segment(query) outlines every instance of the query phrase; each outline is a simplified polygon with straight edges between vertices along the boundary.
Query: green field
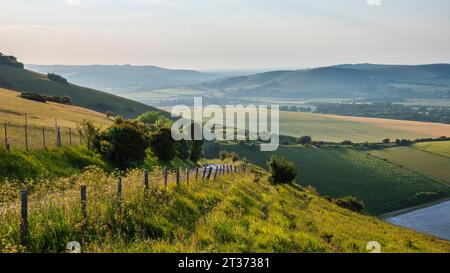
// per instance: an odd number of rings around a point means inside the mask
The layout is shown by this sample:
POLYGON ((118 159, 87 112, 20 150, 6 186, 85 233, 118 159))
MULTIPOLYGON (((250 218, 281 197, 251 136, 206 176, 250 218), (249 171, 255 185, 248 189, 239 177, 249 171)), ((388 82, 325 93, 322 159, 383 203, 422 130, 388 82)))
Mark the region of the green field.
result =
MULTIPOLYGON (((282 146, 273 154, 287 158, 295 163, 299 170, 298 183, 304 186, 311 185, 317 189, 321 194, 336 197, 352 195, 364 201, 368 213, 377 215, 421 204, 430 200, 425 200, 415 195, 427 192, 440 193, 433 197, 438 198, 450 196, 450 189, 445 185, 429 177, 425 174, 419 173, 375 157, 353 148, 345 147, 335 147, 309 148, 301 146, 282 146)), ((253 147, 242 145, 227 144, 222 145, 222 149, 235 152, 264 168, 272 153, 260 152, 259 147, 253 147)))
POLYGON ((445 155, 449 153, 450 146, 450 142, 436 142, 432 143, 424 143, 416 144, 411 147, 399 147, 386 149, 382 150, 372 151, 369 153, 379 158, 385 159, 397 165, 412 171, 412 172, 416 172, 429 177, 450 187, 450 155, 445 155))
POLYGON ((66 95, 70 96, 74 104, 86 108, 105 113, 105 112, 110 111, 116 114, 126 117, 135 117, 142 113, 156 109, 150 106, 117 96, 103 92, 71 84, 62 84, 49 80, 46 75, 41 74, 24 69, 20 69, 4 65, 0 65, 0 83, 6 88, 22 92, 29 92, 42 93, 54 96, 62 96, 66 95))

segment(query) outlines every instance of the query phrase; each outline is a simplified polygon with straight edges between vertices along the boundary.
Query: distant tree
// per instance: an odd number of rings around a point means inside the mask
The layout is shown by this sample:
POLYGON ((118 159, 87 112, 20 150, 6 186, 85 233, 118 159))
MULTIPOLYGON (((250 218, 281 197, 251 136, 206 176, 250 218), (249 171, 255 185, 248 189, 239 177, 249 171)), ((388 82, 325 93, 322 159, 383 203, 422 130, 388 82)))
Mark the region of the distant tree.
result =
POLYGON ((388 138, 387 138, 383 140, 384 145, 385 144, 389 144, 390 143, 390 139, 388 138))
POLYGON ((202 126, 196 123, 192 123, 191 126, 191 135, 193 139, 191 142, 191 149, 190 160, 194 162, 198 162, 203 156, 203 148, 204 142, 203 138, 199 140, 195 140, 194 135, 195 137, 195 131, 198 130, 202 130, 202 126))
POLYGON ((239 155, 236 153, 234 152, 233 151, 230 155, 232 162, 235 162, 239 160, 239 155))
POLYGON ((47 76, 49 80, 63 84, 68 84, 68 81, 66 79, 59 75, 52 73, 48 73, 47 76))
POLYGON ((7 56, 1 53, 0 54, 0 65, 5 65, 21 69, 25 68, 24 67, 23 63, 18 62, 16 57, 12 56, 7 56))
POLYGON ((40 95, 42 94, 32 93, 22 93, 18 96, 24 99, 26 99, 35 101, 45 103, 47 101, 45 97, 46 96, 40 95))
POLYGON ((299 138, 297 142, 300 144, 304 145, 309 144, 313 143, 312 142, 312 138, 309 136, 303 136, 299 138))
POLYGON ((346 140, 342 142, 342 145, 352 145, 353 144, 352 141, 346 140))
POLYGON ((222 150, 222 151, 219 152, 219 157, 221 161, 224 161, 228 156, 228 152, 222 150))
POLYGON ((297 175, 297 169, 294 163, 284 158, 280 158, 275 156, 273 156, 267 164, 270 172, 269 181, 274 184, 285 184, 292 183, 297 175))
POLYGON ((180 141, 176 141, 175 144, 175 148, 177 156, 182 159, 185 160, 189 159, 191 154, 191 145, 190 141, 182 140, 180 141))
POLYGON ((150 140, 150 148, 155 155, 160 160, 168 162, 172 160, 176 156, 175 146, 175 142, 172 137, 170 128, 161 128, 151 135, 150 140))

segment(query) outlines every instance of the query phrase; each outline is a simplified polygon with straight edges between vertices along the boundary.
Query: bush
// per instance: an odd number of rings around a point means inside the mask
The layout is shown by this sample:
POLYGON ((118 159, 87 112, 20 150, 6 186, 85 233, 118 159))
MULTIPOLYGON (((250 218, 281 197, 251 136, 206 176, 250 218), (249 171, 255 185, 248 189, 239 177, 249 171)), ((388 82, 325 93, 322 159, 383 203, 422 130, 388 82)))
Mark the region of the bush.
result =
POLYGON ((309 136, 304 136, 300 137, 297 141, 298 143, 304 145, 313 143, 312 142, 312 138, 309 136))
POLYGON ((277 156, 273 156, 267 164, 270 172, 269 181, 274 184, 285 184, 292 183, 297 175, 297 169, 293 162, 283 158, 275 157, 277 156))
POLYGON ((21 98, 35 101, 45 103, 47 101, 45 97, 43 95, 35 93, 22 93, 18 96, 21 98))
POLYGON ((185 160, 189 159, 191 154, 191 143, 188 141, 183 140, 175 142, 175 148, 177 156, 182 159, 185 160))
POLYGON ((53 102, 64 104, 71 104, 71 98, 68 96, 61 96, 63 97, 57 96, 51 96, 44 94, 33 93, 29 93, 25 92, 20 94, 19 97, 26 99, 35 101, 42 102, 44 103, 48 101, 53 102))
POLYGON ((123 169, 136 166, 144 161, 146 154, 145 152, 148 146, 148 139, 146 133, 145 128, 142 124, 135 121, 125 121, 117 118, 114 124, 100 135, 99 151, 106 159, 118 167, 123 169))
POLYGON ((0 65, 5 65, 15 67, 21 69, 25 68, 24 67, 23 63, 18 62, 16 57, 12 56, 7 56, 0 53, 0 65))
POLYGON ((334 203, 339 206, 343 208, 347 209, 354 212, 361 213, 364 208, 364 203, 356 198, 357 197, 347 196, 349 197, 345 197, 334 200, 334 203))
POLYGON ((66 79, 59 75, 52 73, 48 73, 47 76, 49 80, 63 84, 68 84, 68 81, 66 79))
POLYGON ((352 141, 346 140, 342 142, 342 145, 352 145, 353 144, 352 141))
POLYGON ((156 157, 160 160, 168 162, 172 160, 176 156, 175 146, 175 142, 172 137, 170 128, 161 128, 151 135, 150 142, 150 148, 156 157))
POLYGON ((384 145, 385 144, 389 144, 390 143, 390 139, 388 138, 387 138, 383 140, 384 145))

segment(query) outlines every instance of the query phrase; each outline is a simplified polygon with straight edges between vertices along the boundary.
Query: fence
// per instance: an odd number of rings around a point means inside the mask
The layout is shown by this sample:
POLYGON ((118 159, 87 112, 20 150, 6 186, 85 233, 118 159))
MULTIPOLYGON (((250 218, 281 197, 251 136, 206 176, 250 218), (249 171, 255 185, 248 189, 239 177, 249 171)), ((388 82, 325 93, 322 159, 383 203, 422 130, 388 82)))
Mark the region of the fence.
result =
MULTIPOLYGON (((154 192, 161 189, 167 191, 170 184, 177 189, 184 186, 187 188, 192 188, 189 183, 194 181, 201 182, 215 181, 218 177, 238 173, 245 173, 247 168, 245 164, 241 164, 239 165, 211 165, 203 167, 191 169, 186 169, 182 170, 178 168, 173 171, 168 171, 165 167, 160 175, 153 177, 150 179, 148 171, 144 171, 142 182, 142 193, 146 199, 154 192)), ((29 213, 28 190, 23 190, 21 193, 20 212, 20 242, 24 247, 27 243, 27 239, 30 232, 28 222, 29 213)), ((82 218, 82 224, 87 224, 89 217, 88 211, 89 201, 89 188, 85 185, 80 185, 80 207, 82 218)), ((123 191, 127 185, 122 182, 122 177, 118 177, 117 182, 117 193, 115 202, 119 213, 120 213, 122 206, 122 199, 123 191)))
POLYGON ((0 147, 4 147, 8 150, 13 148, 29 150, 29 149, 33 149, 69 146, 78 145, 82 144, 82 139, 77 130, 73 128, 54 126, 56 127, 44 126, 28 125, 27 122, 25 124, 21 125, 10 123, 3 123, 0 128, 3 132, 0 137, 1 141, 0 147))

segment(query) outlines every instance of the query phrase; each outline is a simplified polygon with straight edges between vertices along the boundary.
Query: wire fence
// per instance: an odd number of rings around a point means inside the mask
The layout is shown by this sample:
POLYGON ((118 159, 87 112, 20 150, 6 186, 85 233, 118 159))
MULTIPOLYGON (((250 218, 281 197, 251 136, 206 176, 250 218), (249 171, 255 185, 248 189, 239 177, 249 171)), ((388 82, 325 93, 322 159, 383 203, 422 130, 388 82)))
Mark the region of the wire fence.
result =
POLYGON ((2 123, 0 130, 1 131, 0 138, 1 142, 0 146, 8 150, 11 149, 23 149, 27 150, 32 149, 43 149, 57 147, 81 145, 83 141, 77 129, 73 128, 56 126, 52 127, 48 126, 40 126, 24 124, 2 123))

